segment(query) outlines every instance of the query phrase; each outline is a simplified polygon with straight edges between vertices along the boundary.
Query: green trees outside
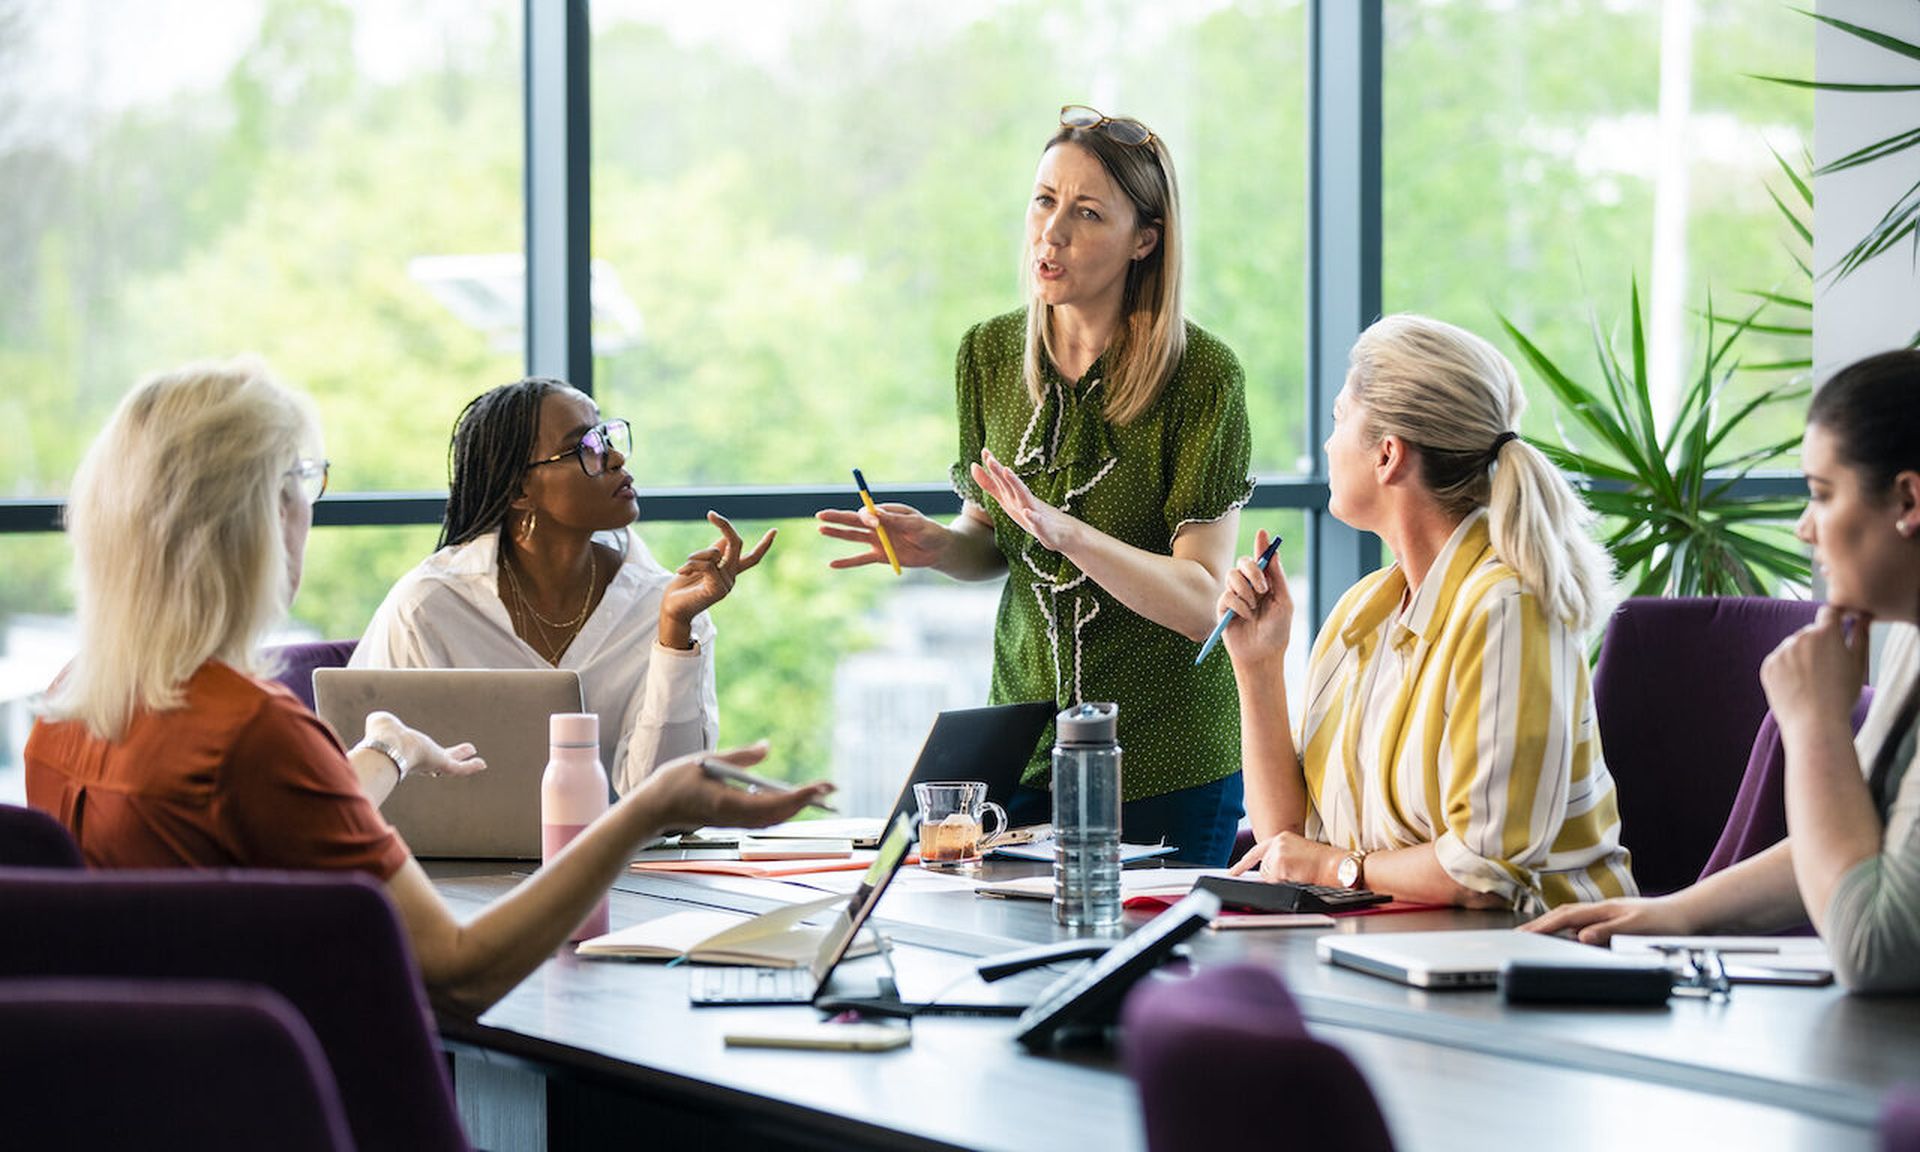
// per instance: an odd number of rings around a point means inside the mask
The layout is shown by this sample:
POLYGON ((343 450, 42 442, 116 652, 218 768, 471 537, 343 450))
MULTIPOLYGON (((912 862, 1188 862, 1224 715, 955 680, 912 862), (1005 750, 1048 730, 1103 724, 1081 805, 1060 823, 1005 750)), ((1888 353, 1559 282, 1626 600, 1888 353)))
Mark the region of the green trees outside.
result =
MULTIPOLYGON (((942 478, 953 454, 951 357, 965 326, 1017 304, 1017 259, 1031 172, 1059 104, 1077 100, 1144 119, 1171 142, 1186 199, 1190 314, 1226 339, 1245 365, 1259 471, 1295 472, 1310 455, 1303 408, 1305 11, 1297 0, 1172 5, 1156 0, 1011 1, 974 7, 826 0, 740 11, 741 34, 706 37, 597 3, 592 61, 593 246, 641 317, 638 335, 598 357, 594 384, 604 411, 633 420, 640 485, 833 482, 858 464, 877 486, 942 478)), ((466 325, 408 273, 414 257, 520 252, 523 219, 520 4, 497 0, 441 7, 405 28, 412 55, 396 64, 390 10, 334 0, 268 0, 224 74, 187 77, 152 101, 49 108, 31 89, 35 35, 60 17, 51 2, 0 0, 0 427, 0 494, 55 496, 111 406, 138 375, 197 357, 258 351, 320 405, 336 491, 440 489, 449 424, 469 396, 522 373, 518 347, 466 325)), ((1502 309, 1563 356, 1586 347, 1586 299, 1607 300, 1646 259, 1651 187, 1642 174, 1595 165, 1596 126, 1630 124, 1656 106, 1657 4, 1391 0, 1386 51, 1386 306, 1433 312, 1490 334, 1502 309)), ((824 764, 834 664, 878 640, 868 617, 894 578, 826 570, 833 548, 796 522, 718 616, 725 739, 773 735, 793 764, 824 764)), ((1784 148, 1810 135, 1811 99, 1738 74, 1809 72, 1812 35, 1783 8, 1698 0, 1694 108, 1746 151, 1706 150, 1693 170, 1693 284, 1764 285, 1790 272, 1759 177, 1772 163, 1759 129, 1784 148)), ((432 529, 322 529, 294 615, 324 636, 355 636, 389 584, 432 545, 432 529)), ((65 550, 56 538, 0 538, 0 613, 66 610, 65 550)), ((640 528, 663 561, 706 542, 706 526, 649 524, 640 528)), ((196 35, 184 5, 172 35, 196 35)))

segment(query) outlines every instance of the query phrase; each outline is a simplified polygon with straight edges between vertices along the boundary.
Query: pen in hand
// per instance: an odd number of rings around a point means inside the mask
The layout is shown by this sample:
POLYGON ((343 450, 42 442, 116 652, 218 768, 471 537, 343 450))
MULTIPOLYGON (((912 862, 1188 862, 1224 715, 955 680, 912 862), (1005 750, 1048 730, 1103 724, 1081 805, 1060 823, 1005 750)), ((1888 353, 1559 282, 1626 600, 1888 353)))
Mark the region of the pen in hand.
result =
POLYGON ((880 520, 880 515, 867 484, 860 470, 856 467, 852 472, 864 507, 875 516, 875 531, 893 571, 897 576, 902 573, 902 568, 891 540, 880 520))
MULTIPOLYGON (((704 774, 715 780, 740 784, 749 788, 772 792, 789 792, 795 790, 792 785, 762 777, 732 764, 711 758, 701 758, 699 765, 704 774)), ((808 805, 822 811, 837 814, 839 810, 825 803, 816 801, 808 805)))
MULTIPOLYGON (((1220 640, 1225 630, 1236 614, 1233 609, 1227 609, 1202 645, 1194 662, 1197 665, 1203 662, 1220 640)), ((1256 566, 1263 571, 1267 568, 1283 539, 1276 534, 1256 559, 1256 566)))

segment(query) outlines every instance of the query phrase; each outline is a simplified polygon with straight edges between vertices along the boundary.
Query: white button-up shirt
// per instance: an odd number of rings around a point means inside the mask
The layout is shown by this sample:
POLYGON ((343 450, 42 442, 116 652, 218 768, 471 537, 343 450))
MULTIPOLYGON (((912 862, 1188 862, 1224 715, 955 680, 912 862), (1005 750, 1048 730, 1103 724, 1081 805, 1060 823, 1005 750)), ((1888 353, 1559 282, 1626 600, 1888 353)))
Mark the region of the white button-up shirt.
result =
MULTIPOLYGON (((716 632, 705 612, 692 621, 693 651, 660 647, 656 638, 661 602, 673 574, 659 565, 636 535, 625 531, 626 561, 556 666, 579 674, 586 708, 601 715, 601 757, 617 790, 623 794, 639 784, 659 762, 716 746, 718 702, 712 645, 716 632)), ((498 532, 435 552, 397 583, 373 617, 350 662, 351 667, 545 668, 548 662, 516 634, 498 591, 498 532)), ((619 549, 620 537, 600 539, 619 549)))

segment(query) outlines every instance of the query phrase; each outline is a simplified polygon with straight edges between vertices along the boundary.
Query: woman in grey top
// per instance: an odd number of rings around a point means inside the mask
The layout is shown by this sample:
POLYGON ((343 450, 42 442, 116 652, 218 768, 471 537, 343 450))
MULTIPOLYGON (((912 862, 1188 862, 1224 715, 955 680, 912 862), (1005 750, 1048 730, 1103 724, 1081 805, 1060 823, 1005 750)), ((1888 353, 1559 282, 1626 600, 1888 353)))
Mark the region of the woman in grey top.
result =
POLYGON ((1839 981, 1855 992, 1920 992, 1920 770, 1916 770, 1916 712, 1920 710, 1920 478, 1920 349, 1873 356, 1844 369, 1814 395, 1801 457, 1811 497, 1797 528, 1826 578, 1829 600, 1815 622, 1788 639, 1765 661, 1760 674, 1785 744, 1788 839, 1745 861, 1668 897, 1566 905, 1527 925, 1538 932, 1574 931, 1580 940, 1601 945, 1616 933, 1677 934, 1775 931, 1809 918, 1828 946, 1839 981), (1867 673, 1869 625, 1884 624, 1889 631, 1873 705, 1857 739, 1849 733, 1849 714, 1867 673))

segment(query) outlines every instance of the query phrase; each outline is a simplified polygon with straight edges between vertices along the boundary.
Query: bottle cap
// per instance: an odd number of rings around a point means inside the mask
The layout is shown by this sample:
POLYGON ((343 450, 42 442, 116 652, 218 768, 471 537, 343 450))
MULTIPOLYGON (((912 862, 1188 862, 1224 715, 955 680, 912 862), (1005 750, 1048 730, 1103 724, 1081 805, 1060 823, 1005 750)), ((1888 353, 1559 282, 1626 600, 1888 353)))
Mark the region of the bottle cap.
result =
POLYGON ((557 713, 550 716, 550 744, 555 747, 597 747, 599 743, 597 713, 557 713))
POLYGON ((1057 743, 1064 745, 1087 744, 1111 744, 1117 742, 1117 703, 1085 702, 1060 712, 1057 717, 1057 743))

